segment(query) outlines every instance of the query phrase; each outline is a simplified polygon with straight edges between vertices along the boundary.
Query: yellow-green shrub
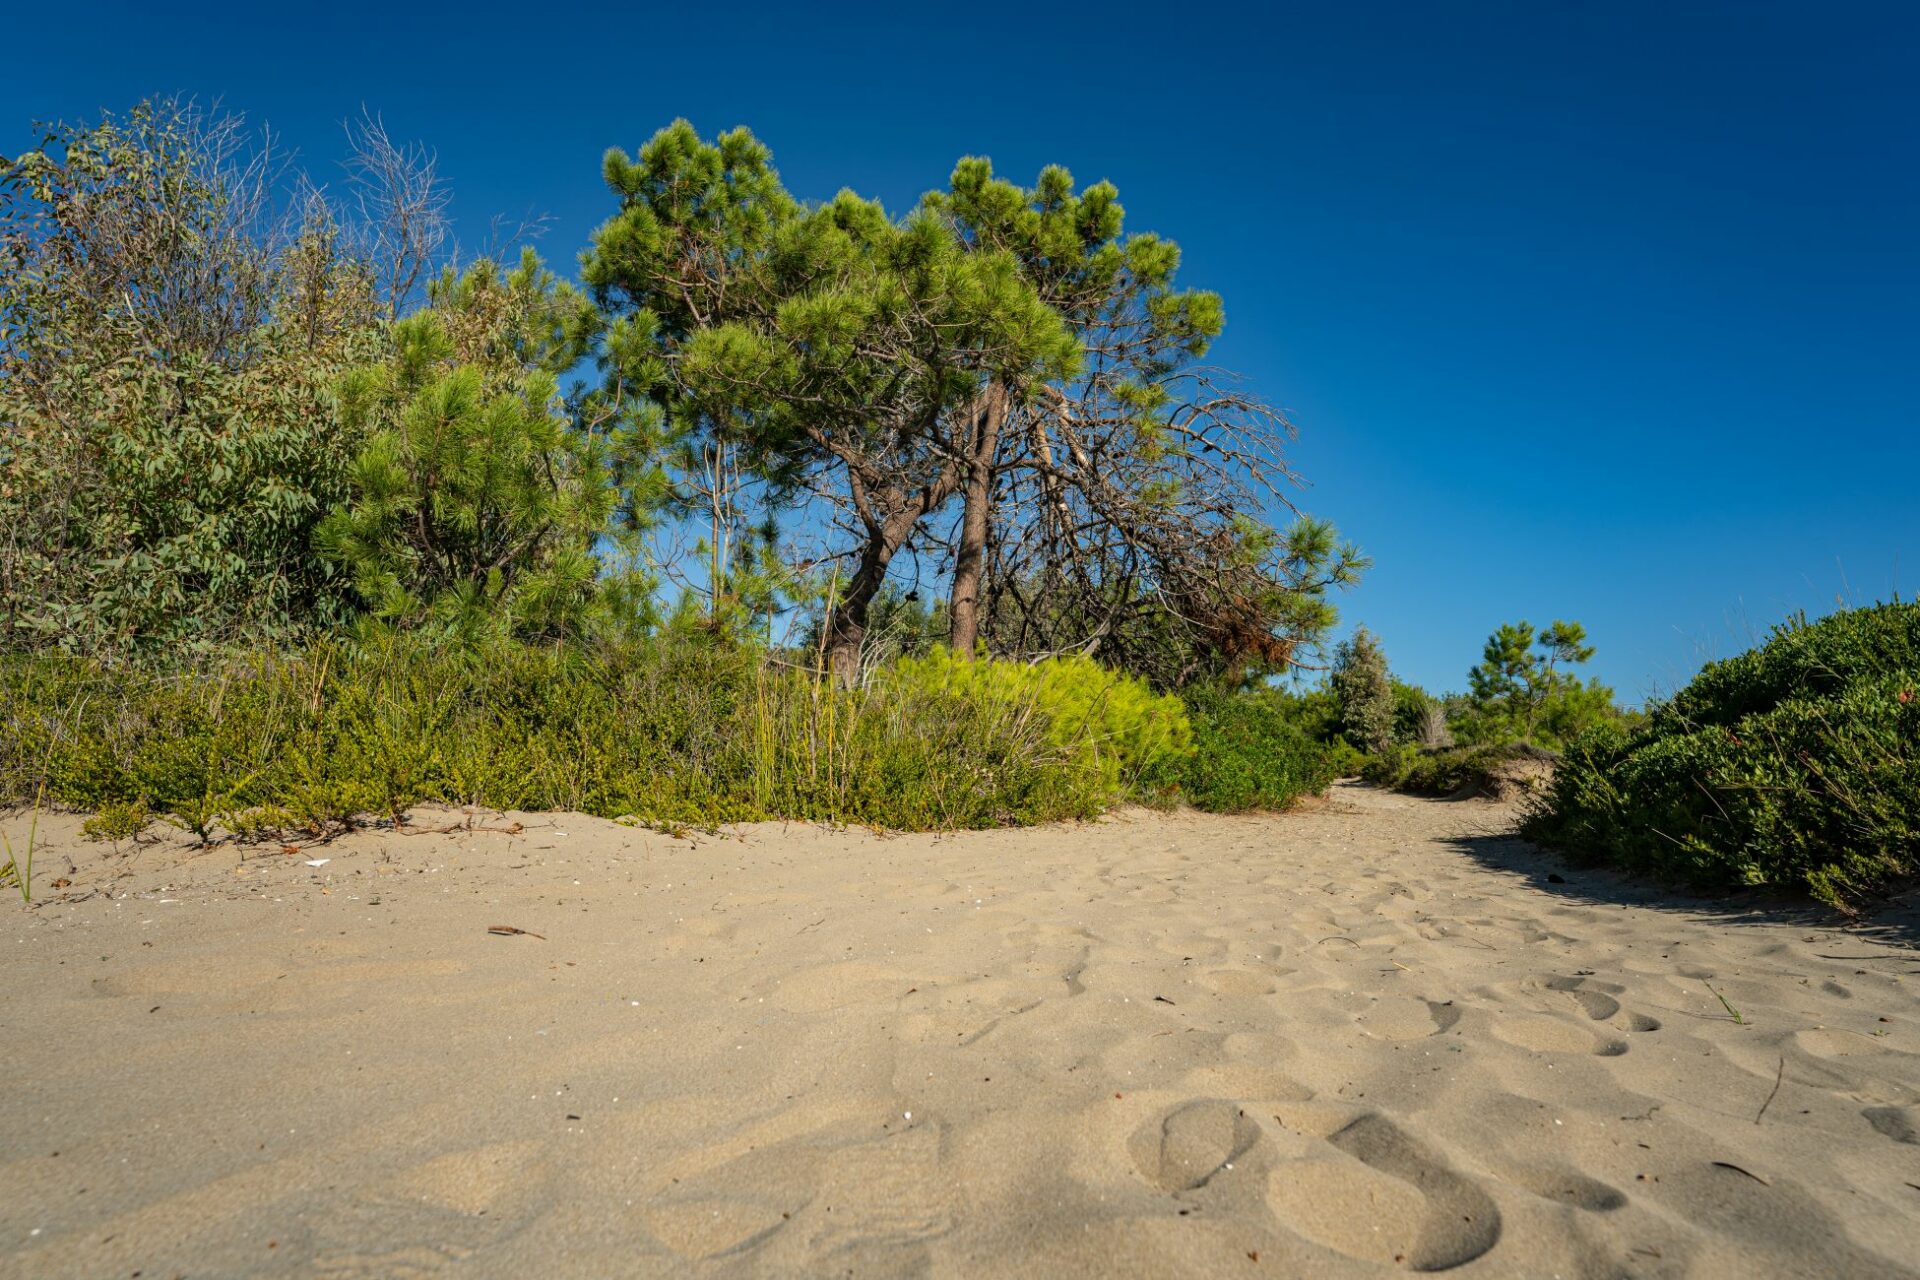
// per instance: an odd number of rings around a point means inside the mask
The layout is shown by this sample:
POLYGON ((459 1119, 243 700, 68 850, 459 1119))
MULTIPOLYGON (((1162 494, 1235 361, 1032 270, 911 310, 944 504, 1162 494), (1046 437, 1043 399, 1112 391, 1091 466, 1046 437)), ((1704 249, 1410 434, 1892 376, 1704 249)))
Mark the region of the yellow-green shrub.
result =
POLYGON ((1184 706, 1176 696, 1155 694, 1141 679, 1108 669, 1083 656, 1056 657, 1033 663, 960 658, 942 645, 922 656, 901 659, 880 674, 880 683, 894 689, 941 693, 978 706, 1008 709, 1030 707, 1044 719, 1043 741, 1073 767, 1087 772, 1094 789, 1113 798, 1127 792, 1159 764, 1191 753, 1192 732, 1184 706))

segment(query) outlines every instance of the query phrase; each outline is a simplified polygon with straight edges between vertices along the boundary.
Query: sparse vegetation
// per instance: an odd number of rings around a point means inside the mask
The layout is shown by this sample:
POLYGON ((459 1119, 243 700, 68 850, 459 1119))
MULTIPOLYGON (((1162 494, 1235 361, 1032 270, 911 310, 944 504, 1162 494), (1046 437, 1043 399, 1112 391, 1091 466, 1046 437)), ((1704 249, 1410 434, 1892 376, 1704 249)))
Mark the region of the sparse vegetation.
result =
POLYGON ((0 827, 0 850, 5 852, 7 860, 0 868, 0 886, 11 884, 19 890, 23 902, 31 902, 33 863, 44 794, 44 787, 36 793, 32 806, 28 835, 21 849, 17 852, 9 835, 0 827))

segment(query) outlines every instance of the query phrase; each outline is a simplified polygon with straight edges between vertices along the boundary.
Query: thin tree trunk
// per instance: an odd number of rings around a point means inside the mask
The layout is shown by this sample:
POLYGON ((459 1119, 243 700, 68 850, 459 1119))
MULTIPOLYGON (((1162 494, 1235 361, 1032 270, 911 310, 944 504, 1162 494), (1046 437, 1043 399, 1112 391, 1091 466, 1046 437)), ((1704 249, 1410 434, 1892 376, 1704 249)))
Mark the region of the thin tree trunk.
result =
POLYGON ((997 382, 990 385, 982 396, 967 460, 962 520, 949 601, 949 649, 962 661, 973 657, 980 633, 980 596, 990 524, 995 456, 1011 398, 1004 387, 997 382))
POLYGON ((863 549, 859 565, 840 600, 829 610, 826 626, 825 658, 827 670, 836 682, 847 689, 859 683, 861 650, 865 635, 869 607, 884 579, 893 550, 885 547, 881 537, 875 536, 863 549))
POLYGON ((950 484, 923 493, 921 500, 897 511, 871 531, 854 574, 839 602, 829 612, 826 624, 825 655, 828 672, 844 687, 856 687, 860 677, 861 648, 865 636, 869 607, 883 584, 892 557, 906 542, 927 510, 951 494, 950 484))

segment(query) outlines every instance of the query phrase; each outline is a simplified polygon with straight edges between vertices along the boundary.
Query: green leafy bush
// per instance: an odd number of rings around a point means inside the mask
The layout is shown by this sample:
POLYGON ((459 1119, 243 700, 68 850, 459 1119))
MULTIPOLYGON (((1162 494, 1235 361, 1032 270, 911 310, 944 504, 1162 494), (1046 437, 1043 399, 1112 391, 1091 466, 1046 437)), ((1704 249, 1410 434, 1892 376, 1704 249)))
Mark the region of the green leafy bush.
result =
POLYGON ((292 225, 282 226, 261 177, 275 167, 243 145, 236 122, 176 102, 149 104, 91 127, 53 126, 39 147, 0 162, 0 546, 0 645, 107 653, 211 646, 247 637, 281 641, 339 624, 346 612, 339 581, 309 546, 314 525, 342 495, 357 439, 332 413, 330 387, 341 370, 378 352, 384 341, 368 271, 347 252, 323 205, 308 201, 292 225))
POLYGON ((1170 793, 1203 810, 1228 813, 1286 809, 1304 796, 1322 793, 1347 763, 1336 749, 1314 739, 1303 725, 1297 700, 1278 690, 1229 693, 1209 688, 1189 692, 1186 701, 1192 728, 1192 752, 1164 766, 1160 778, 1170 793))
POLYGON ((1790 698, 1832 695, 1861 680, 1894 673, 1920 673, 1920 605, 1897 602, 1841 612, 1809 625, 1803 613, 1776 627, 1765 644, 1735 657, 1708 664, 1685 689, 1652 710, 1655 732, 1667 733, 1712 725, 1734 725, 1744 716, 1768 709, 1790 698))
POLYGON ((1810 626, 1799 618, 1777 629, 1761 649, 1713 664, 1631 733, 1603 724, 1573 742, 1548 793, 1524 827, 1529 837, 1580 855, 1711 887, 1770 885, 1803 888, 1829 904, 1845 908, 1920 865, 1920 604, 1896 603, 1840 613, 1810 626))

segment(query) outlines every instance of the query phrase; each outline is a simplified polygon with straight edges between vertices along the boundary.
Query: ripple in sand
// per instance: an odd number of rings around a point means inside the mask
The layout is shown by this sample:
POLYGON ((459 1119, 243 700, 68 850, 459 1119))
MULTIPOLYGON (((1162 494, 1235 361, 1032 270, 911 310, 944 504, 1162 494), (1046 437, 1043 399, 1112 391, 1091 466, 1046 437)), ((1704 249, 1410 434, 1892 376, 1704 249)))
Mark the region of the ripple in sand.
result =
POLYGON ((646 1208, 642 1216, 651 1234, 681 1256, 695 1261, 754 1247, 785 1225, 790 1215, 771 1202, 737 1197, 695 1195, 677 1199, 657 1201, 646 1208))

